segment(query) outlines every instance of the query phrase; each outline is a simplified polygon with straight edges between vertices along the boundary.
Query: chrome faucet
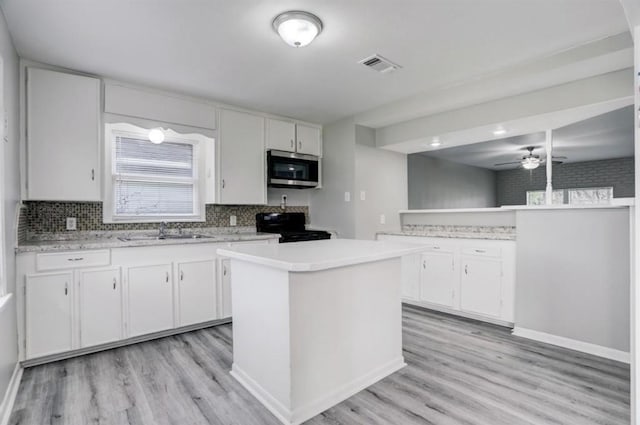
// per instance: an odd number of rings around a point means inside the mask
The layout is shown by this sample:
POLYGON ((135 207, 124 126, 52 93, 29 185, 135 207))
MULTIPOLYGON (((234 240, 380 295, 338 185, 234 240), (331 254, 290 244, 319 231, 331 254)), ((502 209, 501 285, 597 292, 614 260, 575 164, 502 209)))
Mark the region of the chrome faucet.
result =
POLYGON ((161 222, 159 225, 159 231, 158 238, 163 239, 166 237, 166 233, 167 223, 165 222, 161 222))

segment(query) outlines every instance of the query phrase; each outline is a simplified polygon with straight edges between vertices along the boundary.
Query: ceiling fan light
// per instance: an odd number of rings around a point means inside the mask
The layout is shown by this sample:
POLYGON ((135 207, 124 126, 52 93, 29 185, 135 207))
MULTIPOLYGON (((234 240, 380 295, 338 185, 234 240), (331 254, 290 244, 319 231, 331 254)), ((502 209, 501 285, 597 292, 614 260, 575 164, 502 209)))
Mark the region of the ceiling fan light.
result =
POLYGON ((524 159, 523 159, 521 163, 521 164, 524 169, 531 170, 538 168, 540 164, 540 159, 533 157, 528 157, 524 159))
POLYGON ((316 16, 310 13, 302 11, 289 11, 280 14, 274 19, 272 24, 274 29, 287 44, 293 47, 303 47, 309 44, 319 35, 323 28, 322 21, 316 16))

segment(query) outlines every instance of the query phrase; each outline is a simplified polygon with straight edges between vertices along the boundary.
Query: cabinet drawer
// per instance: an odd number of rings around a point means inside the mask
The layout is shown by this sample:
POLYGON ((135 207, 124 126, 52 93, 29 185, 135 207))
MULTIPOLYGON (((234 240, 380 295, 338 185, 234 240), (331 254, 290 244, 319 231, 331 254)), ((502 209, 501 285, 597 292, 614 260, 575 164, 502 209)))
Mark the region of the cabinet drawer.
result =
POLYGON ((498 247, 462 247, 462 255, 469 255, 489 257, 501 257, 501 249, 498 247))
POLYGON ((452 247, 447 246, 443 246, 439 244, 430 243, 427 245, 425 245, 425 251, 430 252, 442 252, 449 253, 453 252, 453 251, 452 247))
POLYGON ((75 268, 81 267, 105 266, 110 264, 110 250, 89 250, 87 251, 77 251, 54 253, 49 253, 37 254, 36 259, 36 267, 38 271, 75 268))

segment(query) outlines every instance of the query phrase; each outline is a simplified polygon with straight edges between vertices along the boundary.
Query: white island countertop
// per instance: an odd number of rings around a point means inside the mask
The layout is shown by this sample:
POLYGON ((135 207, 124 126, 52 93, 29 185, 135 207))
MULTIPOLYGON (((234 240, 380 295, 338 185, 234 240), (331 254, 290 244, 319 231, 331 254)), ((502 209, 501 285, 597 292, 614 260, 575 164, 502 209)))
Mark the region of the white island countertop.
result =
POLYGON ((279 244, 238 246, 233 248, 218 248, 217 253, 221 256, 263 265, 292 272, 309 272, 353 265, 399 257, 405 255, 419 252, 424 248, 415 245, 383 241, 355 240, 351 239, 330 239, 324 240, 279 244))

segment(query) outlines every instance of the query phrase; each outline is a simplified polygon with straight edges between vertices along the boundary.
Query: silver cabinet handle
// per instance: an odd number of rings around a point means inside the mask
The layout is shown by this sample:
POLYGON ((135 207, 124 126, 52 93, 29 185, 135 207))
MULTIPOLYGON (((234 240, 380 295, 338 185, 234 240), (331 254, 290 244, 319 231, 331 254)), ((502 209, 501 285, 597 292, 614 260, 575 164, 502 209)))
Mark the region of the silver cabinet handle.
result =
POLYGON ((465 274, 468 274, 468 265, 465 265, 465 274))
POLYGON ((95 169, 92 169, 91 172, 91 180, 94 181, 95 181, 95 169))
POLYGON ((299 140, 298 143, 298 149, 302 149, 302 141, 299 140))
POLYGON ((65 296, 68 295, 68 282, 65 282, 65 286, 64 290, 65 296))
POLYGON ((168 284, 169 280, 169 272, 166 272, 166 276, 165 280, 168 284))
POLYGON ((226 179, 222 179, 222 188, 224 189, 226 185, 225 180, 226 179))
POLYGON ((81 261, 85 259, 82 257, 77 257, 75 258, 69 258, 66 260, 71 261, 81 261))
POLYGON ((424 259, 422 263, 423 269, 426 269, 426 262, 424 259))
POLYGON ((294 149, 295 145, 294 144, 294 140, 292 139, 291 138, 290 143, 291 149, 294 149))
POLYGON ((116 281, 117 283, 115 276, 113 279, 113 290, 117 289, 116 288, 116 281))
POLYGON ((227 275, 227 271, 226 267, 223 267, 223 276, 226 276, 227 275))
POLYGON ((183 281, 184 279, 184 273, 181 269, 180 274, 180 280, 183 281))
POLYGON ((487 250, 479 249, 475 249, 475 252, 480 253, 485 253, 486 251, 487 250))

